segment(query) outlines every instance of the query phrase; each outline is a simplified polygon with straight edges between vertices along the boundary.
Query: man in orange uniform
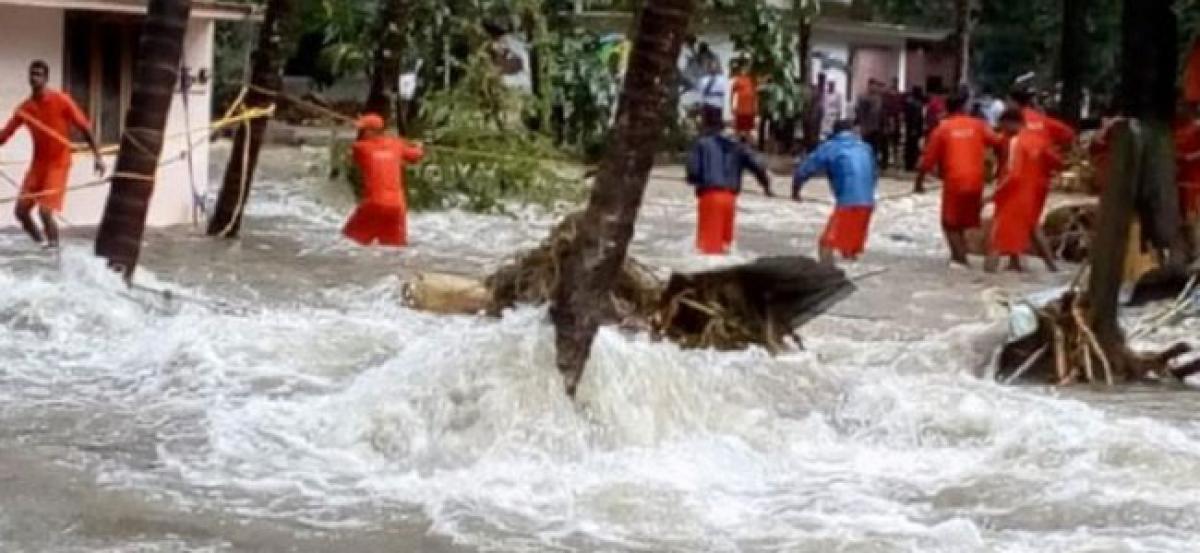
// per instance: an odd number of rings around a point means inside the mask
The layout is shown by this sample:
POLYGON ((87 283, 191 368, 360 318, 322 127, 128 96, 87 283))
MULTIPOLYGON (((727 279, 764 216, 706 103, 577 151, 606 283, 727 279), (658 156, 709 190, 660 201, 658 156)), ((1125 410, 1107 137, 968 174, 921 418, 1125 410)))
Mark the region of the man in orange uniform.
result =
POLYGON ((740 139, 745 142, 751 142, 755 129, 758 112, 758 97, 757 84, 754 78, 750 74, 747 60, 742 60, 738 67, 737 74, 731 85, 732 93, 732 109, 734 116, 734 123, 735 132, 740 139))
POLYGON ((1184 99, 1194 110, 1200 102, 1200 37, 1196 37, 1187 59, 1183 78, 1184 82, 1184 99))
POLYGON ((942 225, 951 253, 951 262, 969 267, 966 230, 981 227, 984 185, 986 178, 986 152, 989 147, 998 148, 1003 145, 1003 139, 991 129, 985 120, 967 115, 969 96, 959 93, 949 99, 948 107, 951 113, 931 134, 920 163, 913 191, 919 194, 924 192, 924 181, 928 173, 939 168, 944 185, 942 199, 942 225))
POLYGON ((1036 108, 1034 101, 1034 93, 1028 89, 1021 88, 1013 90, 1010 94, 1012 107, 1020 110, 1024 119, 1024 129, 1034 132, 1043 133, 1051 142, 1054 146, 1062 150, 1069 148, 1076 140, 1077 133, 1070 125, 1048 115, 1036 108))
POLYGON ((1174 134, 1177 156, 1177 178, 1179 185, 1180 204, 1186 228, 1185 236, 1188 240, 1192 255, 1197 256, 1200 239, 1197 235, 1198 225, 1200 221, 1200 121, 1192 104, 1185 102, 1178 113, 1174 134))
POLYGON ((353 147, 353 157, 362 175, 363 185, 363 200, 348 221, 343 231, 344 235, 363 246, 370 246, 377 242, 383 246, 402 247, 407 246, 407 209, 404 181, 404 168, 407 163, 416 163, 424 157, 423 147, 398 137, 389 136, 384 133, 385 124, 383 118, 375 114, 368 114, 361 117, 358 122, 359 136, 353 147))
POLYGON ((1033 246, 1052 272, 1058 271, 1053 256, 1039 227, 1049 190, 1052 174, 1063 166, 1063 159, 1045 132, 1027 128, 1021 111, 1010 109, 1001 117, 1001 126, 1005 133, 1012 136, 1001 181, 995 197, 996 211, 989 254, 985 266, 986 272, 998 271, 1000 256, 1009 256, 1009 270, 1022 271, 1021 257, 1033 246))
POLYGON ((68 138, 72 125, 81 131, 95 156, 95 169, 98 176, 106 170, 87 118, 68 95, 48 87, 49 67, 43 60, 31 63, 29 70, 29 81, 32 91, 30 98, 23 102, 0 133, 0 146, 4 145, 22 125, 26 126, 32 136, 34 147, 33 159, 20 191, 14 214, 25 231, 37 243, 45 242, 45 248, 56 249, 59 243, 59 234, 54 215, 63 210, 72 160, 72 148, 68 138), (38 207, 45 237, 37 227, 31 215, 34 206, 38 207))
POLYGON ((769 176, 765 167, 756 157, 747 145, 730 139, 722 134, 724 125, 719 113, 714 110, 705 110, 702 117, 703 133, 692 146, 686 166, 686 179, 689 185, 693 186, 698 200, 697 250, 704 255, 722 255, 728 253, 734 240, 737 195, 741 193, 743 172, 750 171, 756 178, 768 197, 772 196, 769 176))

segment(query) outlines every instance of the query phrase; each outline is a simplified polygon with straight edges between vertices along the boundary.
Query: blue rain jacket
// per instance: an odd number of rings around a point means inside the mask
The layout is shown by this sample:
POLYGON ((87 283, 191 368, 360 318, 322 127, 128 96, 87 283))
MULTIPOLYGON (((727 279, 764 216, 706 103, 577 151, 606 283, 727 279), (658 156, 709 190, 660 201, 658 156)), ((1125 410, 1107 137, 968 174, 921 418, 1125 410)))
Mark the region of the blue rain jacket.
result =
POLYGON ((842 132, 827 140, 796 169, 794 176, 793 191, 798 193, 807 181, 820 174, 828 175, 838 206, 874 206, 878 179, 874 152, 872 148, 852 132, 842 132))
POLYGON ((736 193, 741 192, 743 171, 750 171, 765 190, 769 190, 769 179, 765 166, 746 145, 720 134, 713 133, 701 136, 694 144, 689 154, 686 168, 687 182, 696 188, 697 193, 714 188, 731 190, 736 193))

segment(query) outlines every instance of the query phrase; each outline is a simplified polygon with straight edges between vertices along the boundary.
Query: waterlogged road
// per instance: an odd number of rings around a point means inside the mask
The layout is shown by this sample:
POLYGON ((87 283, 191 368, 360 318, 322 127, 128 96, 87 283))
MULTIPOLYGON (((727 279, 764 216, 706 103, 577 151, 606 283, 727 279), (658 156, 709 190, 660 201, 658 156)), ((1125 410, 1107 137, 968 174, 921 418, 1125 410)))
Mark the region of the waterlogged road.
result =
MULTIPOLYGON (((433 317, 399 308, 399 276, 425 267, 479 274, 545 235, 554 218, 533 211, 514 218, 442 213, 414 217, 414 248, 402 254, 354 249, 336 236, 350 200, 341 188, 309 178, 295 151, 269 151, 242 242, 213 242, 180 228, 151 234, 141 284, 175 290, 175 300, 126 290, 88 255, 87 230, 77 230, 60 260, 48 259, 9 232, 0 239, 0 551, 500 551, 1123 552, 1200 550, 1200 402, 1190 393, 1141 390, 1118 397, 1102 392, 1003 388, 975 378, 1004 329, 986 316, 986 289, 1034 290, 1057 282, 1050 274, 991 278, 945 268, 937 228, 936 197, 899 198, 881 205, 870 254, 849 272, 866 276, 859 293, 803 330, 808 352, 772 359, 762 353, 685 352, 641 338, 603 332, 576 405, 565 400, 553 368, 552 333, 537 310, 520 310, 499 321, 433 317)), ((734 260, 809 251, 829 207, 818 202, 799 205, 747 194, 740 213, 741 237, 734 260)), ((694 268, 713 263, 689 254, 692 202, 673 170, 663 169, 653 187, 634 248, 639 257, 663 268, 694 268)), ((1193 325, 1158 339, 1196 336, 1193 325)))

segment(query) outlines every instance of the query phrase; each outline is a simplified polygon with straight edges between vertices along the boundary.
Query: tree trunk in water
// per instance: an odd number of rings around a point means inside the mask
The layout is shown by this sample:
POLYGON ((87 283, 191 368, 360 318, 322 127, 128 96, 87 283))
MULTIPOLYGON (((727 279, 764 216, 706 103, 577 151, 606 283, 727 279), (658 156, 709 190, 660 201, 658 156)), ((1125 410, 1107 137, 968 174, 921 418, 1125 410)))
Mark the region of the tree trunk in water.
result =
MULTIPOLYGON (((1119 295, 1130 228, 1136 210, 1142 216, 1143 228, 1152 234, 1172 231, 1156 231, 1154 227, 1172 227, 1170 221, 1178 221, 1178 195, 1174 179, 1174 156, 1170 128, 1174 113, 1174 99, 1178 54, 1176 18, 1170 0, 1124 0, 1120 98, 1128 121, 1117 131, 1111 180, 1102 199, 1097 239, 1092 252, 1092 271, 1088 291, 1089 323, 1106 352, 1119 353, 1126 348, 1118 322, 1119 295)), ((1161 236, 1154 241, 1162 243, 1161 236)))
POLYGON ((399 102, 398 85, 401 72, 401 57, 405 44, 405 38, 402 25, 407 13, 407 0, 385 0, 380 4, 379 25, 376 34, 379 42, 373 56, 372 79, 369 94, 364 107, 366 112, 380 114, 387 121, 399 121, 397 106, 399 102))
POLYGON ((1060 57, 1060 76, 1062 83, 1062 95, 1060 107, 1060 116, 1077 128, 1082 117, 1083 83, 1088 54, 1086 20, 1089 10, 1089 0, 1062 0, 1062 39, 1060 57))
MULTIPOLYGON (((264 136, 270 120, 256 117, 247 124, 238 126, 231 154, 213 216, 209 222, 207 235, 233 239, 239 233, 246 201, 248 200, 264 136)), ((246 92, 245 103, 246 108, 264 108, 276 102, 278 96, 271 91, 278 92, 282 87, 282 71, 287 48, 286 43, 292 36, 296 0, 268 0, 264 22, 259 32, 258 43, 252 57, 251 78, 252 87, 246 92)))
POLYGON ((164 132, 175 92, 178 88, 180 64, 191 5, 190 0, 150 0, 139 42, 139 56, 135 66, 131 103, 127 115, 114 176, 98 232, 95 251, 98 256, 107 259, 110 267, 123 273, 127 281, 131 280, 138 261, 149 205, 153 190, 164 138, 164 132))
POLYGON ((551 311, 556 330, 557 364, 563 375, 567 394, 574 395, 600 325, 612 319, 609 297, 625 259, 647 183, 662 134, 677 61, 694 6, 694 0, 647 0, 640 13, 634 45, 617 115, 616 126, 606 156, 602 162, 574 242, 564 257, 560 282, 551 311))

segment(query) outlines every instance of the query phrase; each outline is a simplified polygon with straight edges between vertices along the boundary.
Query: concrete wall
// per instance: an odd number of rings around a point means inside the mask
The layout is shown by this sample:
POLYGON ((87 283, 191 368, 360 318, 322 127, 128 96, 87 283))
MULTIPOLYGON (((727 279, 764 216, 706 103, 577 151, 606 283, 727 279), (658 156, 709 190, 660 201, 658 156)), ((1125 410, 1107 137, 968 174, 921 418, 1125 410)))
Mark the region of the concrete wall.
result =
MULTIPOLYGON (((24 77, 31 59, 44 59, 52 66, 51 85, 57 88, 62 86, 64 11, 55 9, 0 6, 0 76, 0 110, 6 118, 30 94, 24 77)), ((192 195, 187 163, 182 155, 187 149, 188 141, 184 135, 186 125, 181 96, 176 96, 166 130, 168 136, 163 149, 163 162, 169 162, 159 171, 148 220, 151 226, 166 226, 191 222, 192 195)), ((69 192, 63 217, 71 226, 90 226, 98 224, 110 187, 104 186, 69 192)), ((185 64, 194 74, 203 68, 212 75, 213 21, 194 19, 189 25, 185 46, 185 64)), ((22 179, 32 153, 32 145, 27 132, 22 130, 0 152, 0 168, 19 183, 22 179)), ((190 98, 188 116, 193 130, 200 131, 208 127, 211 116, 211 83, 194 85, 190 98)), ((208 189, 208 144, 202 131, 193 135, 194 182, 202 194, 208 189)), ((73 185, 95 181, 90 153, 76 154, 70 181, 73 185)), ((0 204, 0 227, 14 226, 10 201, 0 204)), ((16 189, 5 183, 0 183, 0 201, 16 197, 16 189)), ((115 156, 110 156, 107 161, 111 169, 115 162, 115 156)))

